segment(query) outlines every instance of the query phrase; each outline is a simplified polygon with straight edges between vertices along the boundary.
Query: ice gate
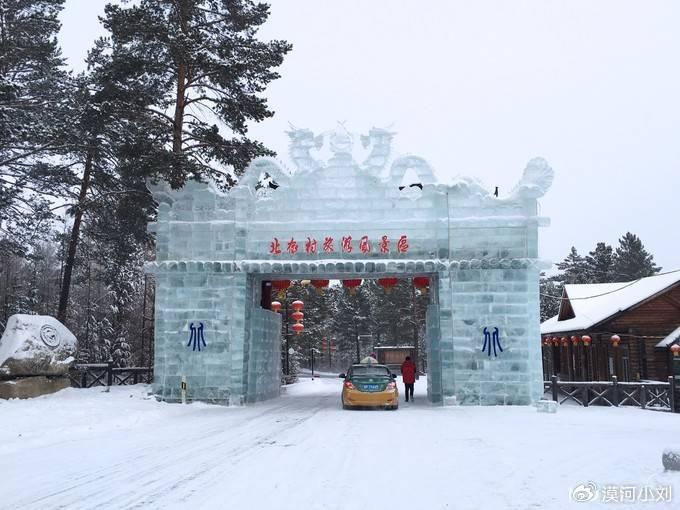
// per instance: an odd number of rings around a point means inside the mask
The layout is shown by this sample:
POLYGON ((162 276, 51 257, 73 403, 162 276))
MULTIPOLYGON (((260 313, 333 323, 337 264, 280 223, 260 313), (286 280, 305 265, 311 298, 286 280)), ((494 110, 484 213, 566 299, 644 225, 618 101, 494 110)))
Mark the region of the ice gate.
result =
POLYGON ((537 229, 549 222, 537 215, 537 201, 552 184, 553 171, 542 158, 531 159, 514 190, 497 198, 472 178, 459 178, 447 184, 438 183, 428 162, 416 156, 393 157, 391 146, 392 132, 373 128, 367 136, 355 137, 344 131, 317 136, 307 129, 291 130, 290 156, 297 169, 290 173, 275 159, 263 158, 253 161, 238 185, 225 194, 208 184, 191 182, 177 192, 164 185, 151 186, 159 207, 157 221, 151 228, 157 235, 156 261, 148 265, 156 277, 154 391, 165 401, 179 401, 181 377, 186 376, 189 399, 226 404, 239 404, 278 396, 280 386, 281 316, 261 307, 262 282, 279 279, 331 279, 428 276, 432 284, 426 318, 428 397, 432 403, 482 404, 526 404, 539 398, 543 390, 540 346, 538 276, 542 265, 537 253, 537 229))

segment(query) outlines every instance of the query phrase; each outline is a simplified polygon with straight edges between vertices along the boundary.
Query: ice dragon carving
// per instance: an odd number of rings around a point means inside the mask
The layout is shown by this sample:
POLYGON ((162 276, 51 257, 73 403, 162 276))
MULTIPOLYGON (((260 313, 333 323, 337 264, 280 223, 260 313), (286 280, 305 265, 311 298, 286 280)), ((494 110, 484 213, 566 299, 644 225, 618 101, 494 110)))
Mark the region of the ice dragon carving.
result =
POLYGON ((391 144, 395 133, 382 128, 377 128, 373 127, 367 135, 361 135, 360 139, 362 146, 370 151, 368 155, 362 164, 362 169, 375 176, 380 176, 388 162, 392 153, 391 144))
POLYGON ((313 149, 319 150, 323 144, 323 135, 315 136, 311 130, 303 128, 296 128, 291 125, 291 129, 287 133, 290 139, 289 152, 290 157, 297 167, 298 172, 303 173, 309 173, 321 168, 321 163, 309 153, 313 149))

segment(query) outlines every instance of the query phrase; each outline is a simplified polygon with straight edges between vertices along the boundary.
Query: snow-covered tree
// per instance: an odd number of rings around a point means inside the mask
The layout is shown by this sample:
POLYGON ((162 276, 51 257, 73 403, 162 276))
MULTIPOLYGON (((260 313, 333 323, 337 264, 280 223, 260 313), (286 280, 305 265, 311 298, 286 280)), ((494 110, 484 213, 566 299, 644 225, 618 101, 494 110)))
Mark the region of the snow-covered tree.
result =
POLYGON ((589 268, 585 258, 580 255, 575 247, 572 247, 568 256, 561 262, 557 264, 558 269, 562 271, 561 280, 564 283, 572 284, 591 283, 591 276, 589 272, 589 268))
POLYGON ((0 235, 3 239, 0 250, 24 253, 27 245, 49 232, 51 214, 49 197, 59 196, 61 167, 53 161, 60 149, 57 135, 64 126, 62 102, 65 96, 64 90, 69 78, 64 68, 64 60, 61 56, 56 37, 60 27, 58 16, 65 0, 0 0, 0 235))
POLYGON ((542 322, 558 314, 562 297, 563 285, 560 281, 554 278, 547 277, 542 273, 539 281, 540 303, 540 320, 542 322))
POLYGON ((279 66, 291 46, 284 41, 263 42, 257 39, 257 30, 269 17, 269 5, 248 0, 142 0, 129 7, 107 4, 103 23, 110 35, 99 40, 89 59, 95 73, 105 77, 120 101, 127 101, 126 113, 152 112, 165 128, 157 141, 164 151, 155 161, 157 172, 175 187, 181 187, 188 178, 210 177, 227 188, 254 157, 273 154, 261 144, 247 137, 248 123, 260 121, 272 115, 265 98, 261 96, 267 84, 279 76, 273 69, 279 66))
POLYGON ((619 245, 616 249, 614 257, 614 271, 619 279, 631 280, 651 276, 661 271, 662 268, 657 266, 652 255, 646 250, 641 240, 634 234, 628 232, 619 239, 619 245))
POLYGON ((614 272, 614 259, 612 247, 603 242, 598 242, 595 249, 588 254, 585 258, 589 278, 592 282, 605 283, 617 281, 617 276, 614 272))

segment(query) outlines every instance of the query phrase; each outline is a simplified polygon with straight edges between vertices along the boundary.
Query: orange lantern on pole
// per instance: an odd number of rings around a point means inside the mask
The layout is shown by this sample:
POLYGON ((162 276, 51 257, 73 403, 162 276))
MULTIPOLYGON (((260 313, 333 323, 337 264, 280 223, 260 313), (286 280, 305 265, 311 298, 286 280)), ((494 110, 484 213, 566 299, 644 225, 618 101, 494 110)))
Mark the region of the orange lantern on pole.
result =
POLYGON ((619 344, 621 340, 620 336, 616 334, 612 335, 610 340, 612 344, 613 347, 619 347, 619 344))
POLYGON ((394 277, 390 277, 386 278, 381 278, 377 280, 377 283, 384 288, 385 293, 390 293, 390 292, 394 286, 398 283, 398 279, 394 277))
POLYGON ((304 326, 303 324, 298 322, 292 325, 292 328, 296 335, 298 335, 304 330, 304 326))
POLYGON ((311 282, 315 289, 317 293, 321 294, 322 293, 324 288, 327 288, 329 285, 329 280, 311 280, 311 282))
POLYGON ((295 300, 291 305, 293 309, 294 310, 299 312, 300 311, 304 309, 304 302, 300 300, 295 300))
POLYGON ((297 322, 299 323, 299 322, 303 320, 304 316, 303 312, 299 311, 295 311, 291 314, 291 318, 297 322))
POLYGON ((279 301, 272 301, 271 304, 271 310, 278 313, 280 310, 282 305, 281 304, 279 301))
POLYGON ((289 288, 291 284, 291 280, 276 280, 272 282, 272 288, 276 291, 278 298, 283 298, 285 294, 285 291, 289 288))
POLYGON ((362 280, 360 279, 349 279, 345 280, 342 280, 343 287, 348 288, 351 295, 353 295, 356 293, 356 289, 360 284, 361 286, 362 280))
POLYGON ((675 344, 670 347, 671 354, 672 352, 673 357, 679 357, 680 355, 680 346, 679 344, 675 344))
POLYGON ((583 335, 581 338, 582 341, 585 347, 589 347, 591 343, 592 338, 588 335, 583 335))
POLYGON ((413 281, 413 285, 418 289, 424 294, 426 294, 429 286, 430 281, 428 277, 424 277, 420 276, 421 277, 414 277, 412 281, 413 281))

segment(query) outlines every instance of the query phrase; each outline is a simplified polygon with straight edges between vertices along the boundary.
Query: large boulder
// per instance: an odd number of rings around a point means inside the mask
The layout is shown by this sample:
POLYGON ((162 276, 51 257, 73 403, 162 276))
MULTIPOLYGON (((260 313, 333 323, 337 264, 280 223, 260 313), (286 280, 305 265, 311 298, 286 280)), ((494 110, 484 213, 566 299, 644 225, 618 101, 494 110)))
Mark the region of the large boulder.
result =
POLYGON ((53 317, 47 316, 17 314, 10 317, 5 330, 0 341, 0 379, 41 375, 48 376, 54 376, 65 375, 75 360, 77 344, 76 338, 66 327, 53 317))

